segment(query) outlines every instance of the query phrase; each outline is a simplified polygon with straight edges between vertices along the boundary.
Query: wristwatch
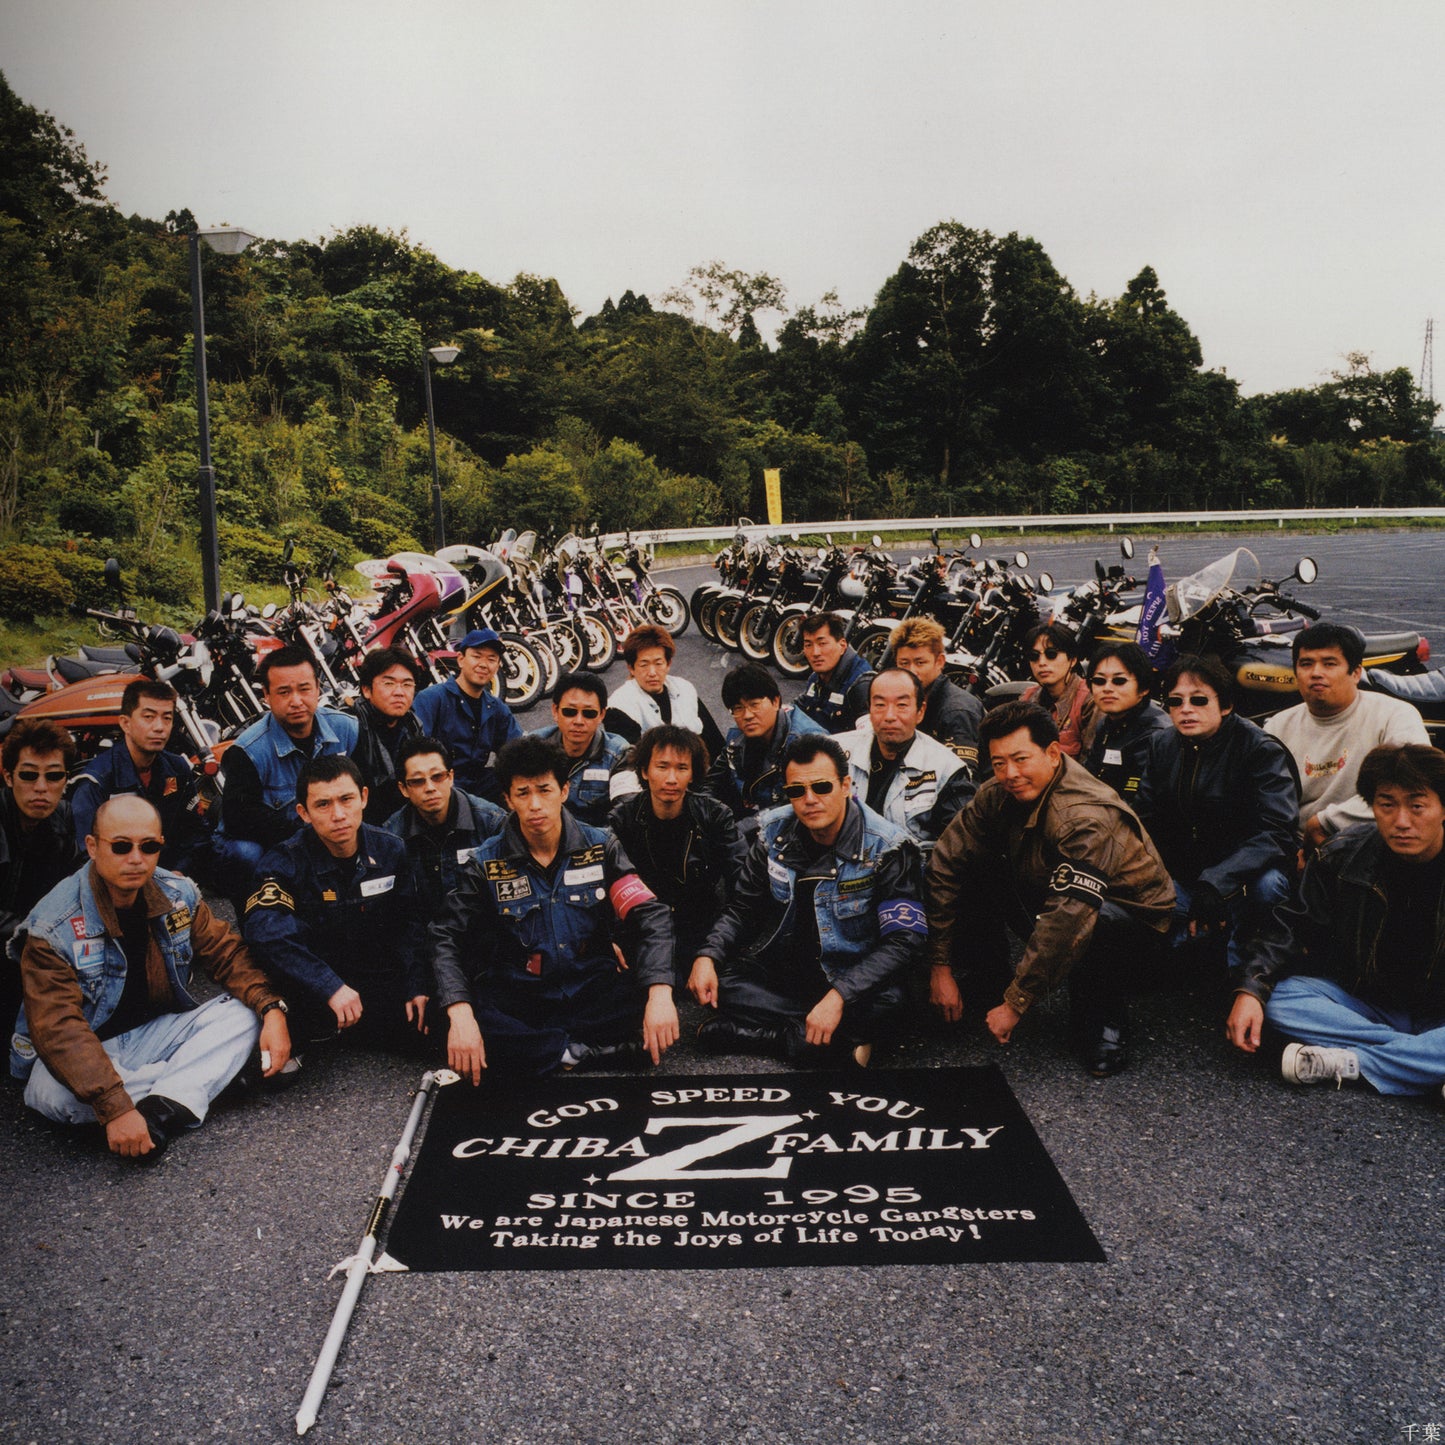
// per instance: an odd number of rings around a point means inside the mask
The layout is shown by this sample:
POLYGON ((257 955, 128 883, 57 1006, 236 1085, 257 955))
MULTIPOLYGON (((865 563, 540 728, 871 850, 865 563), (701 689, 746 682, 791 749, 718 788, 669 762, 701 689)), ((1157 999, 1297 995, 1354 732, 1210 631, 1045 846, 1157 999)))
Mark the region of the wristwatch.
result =
POLYGON ((266 1003, 258 1010, 258 1018, 263 1019, 273 1010, 279 1010, 284 1015, 289 1014, 289 1009, 284 999, 277 998, 266 1003))

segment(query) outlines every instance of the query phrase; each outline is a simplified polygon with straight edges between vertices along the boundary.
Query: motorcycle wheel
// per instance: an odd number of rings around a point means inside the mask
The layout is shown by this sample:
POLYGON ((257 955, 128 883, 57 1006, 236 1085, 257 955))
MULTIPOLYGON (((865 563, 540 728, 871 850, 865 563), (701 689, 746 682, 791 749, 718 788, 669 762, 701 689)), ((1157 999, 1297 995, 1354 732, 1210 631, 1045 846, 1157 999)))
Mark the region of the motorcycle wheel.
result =
POLYGON ((700 608, 707 596, 715 592, 717 588, 717 583, 704 583, 694 589, 688 602, 689 610, 692 620, 700 626, 700 608))
POLYGON ((875 624, 867 627, 853 644, 859 655, 863 657, 875 672, 881 670, 888 652, 888 646, 891 628, 875 624))
POLYGON ((777 624, 777 614, 767 602, 756 602, 743 611, 738 627, 738 649, 752 661, 765 662, 771 657, 771 647, 773 632, 777 624))
POLYGON ((714 594, 704 599, 700 607, 698 618, 698 625, 700 630, 707 638, 715 643, 719 640, 716 632, 714 620, 717 608, 722 600, 722 594, 714 594))
MULTIPOLYGON (((536 655, 542 667, 543 672, 542 691, 550 697, 561 671, 558 659, 549 645, 545 634, 538 633, 521 638, 536 655)), ((502 634, 504 640, 509 636, 516 636, 516 634, 502 634)))
POLYGON ((586 666, 588 655, 587 646, 580 629, 568 621, 550 623, 544 633, 539 635, 539 640, 544 640, 558 663, 559 669, 563 671, 576 671, 586 666))
POLYGON ((501 672, 503 683, 502 698, 514 712, 526 710, 538 700, 544 690, 545 668, 536 651, 526 642, 516 635, 503 636, 504 650, 501 672))
POLYGON ((644 610, 652 621, 669 632, 674 638, 681 635, 687 630, 691 617, 687 601, 679 590, 669 587, 659 587, 645 597, 644 610))
POLYGON ((590 670, 601 672, 611 666, 616 656, 616 642, 611 629, 601 618, 591 611, 584 611, 574 614, 573 624, 581 634, 586 648, 586 665, 590 670))
POLYGON ((743 601, 742 597, 727 597, 720 601, 713 613, 714 630, 718 641, 731 650, 739 650, 739 630, 743 601))
POLYGON ((804 620, 804 614, 792 614, 783 618, 773 633, 771 648, 772 661, 783 675, 792 678, 804 677, 810 670, 803 648, 802 624, 804 620))

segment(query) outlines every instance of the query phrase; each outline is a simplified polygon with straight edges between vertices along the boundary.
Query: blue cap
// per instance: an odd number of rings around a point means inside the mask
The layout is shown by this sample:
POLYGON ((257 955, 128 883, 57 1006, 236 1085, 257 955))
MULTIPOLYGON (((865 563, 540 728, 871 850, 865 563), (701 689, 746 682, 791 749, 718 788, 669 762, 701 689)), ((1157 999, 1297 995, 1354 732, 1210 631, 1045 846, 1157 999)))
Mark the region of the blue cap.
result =
POLYGON ((459 645, 458 650, 462 652, 470 649, 488 647, 495 649, 499 653, 504 653, 505 649, 502 640, 496 632, 489 628, 479 628, 470 632, 464 637, 459 645))

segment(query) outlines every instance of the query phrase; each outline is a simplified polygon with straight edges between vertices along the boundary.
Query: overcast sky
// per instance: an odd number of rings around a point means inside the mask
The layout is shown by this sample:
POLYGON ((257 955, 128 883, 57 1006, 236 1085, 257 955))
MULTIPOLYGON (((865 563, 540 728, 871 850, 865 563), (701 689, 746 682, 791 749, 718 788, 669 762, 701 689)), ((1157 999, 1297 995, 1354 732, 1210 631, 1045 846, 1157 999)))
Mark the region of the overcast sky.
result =
POLYGON ((1081 295, 1114 296, 1147 263, 1202 342, 1206 359, 1253 392, 1317 384, 1352 351, 1369 352, 1376 367, 1420 367, 1425 318, 1444 314, 1445 3, 1151 0, 923 0, 697 0, 449 0, 0 0, 0 65, 16 92, 69 126, 109 172, 108 195, 122 210, 154 217, 188 206, 203 225, 227 221, 278 239, 321 238, 358 222, 406 231, 449 264, 504 282, 521 270, 554 276, 584 314, 629 288, 656 297, 708 260, 779 276, 797 306, 836 288, 846 306, 867 306, 918 235, 939 220, 1034 236, 1081 295))

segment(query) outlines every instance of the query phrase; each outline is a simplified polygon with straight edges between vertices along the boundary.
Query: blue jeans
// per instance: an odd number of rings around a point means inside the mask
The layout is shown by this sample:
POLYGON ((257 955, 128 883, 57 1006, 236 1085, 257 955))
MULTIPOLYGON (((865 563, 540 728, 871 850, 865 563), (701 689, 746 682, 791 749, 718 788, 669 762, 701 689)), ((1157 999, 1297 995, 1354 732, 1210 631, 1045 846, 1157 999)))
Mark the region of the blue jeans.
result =
MULTIPOLYGON (((1228 925, 1225 948, 1226 964, 1232 978, 1240 976, 1247 958, 1247 944, 1277 905, 1290 899, 1293 886, 1292 879, 1283 870, 1271 867, 1250 879, 1244 891, 1225 902, 1226 917, 1228 925)), ((1190 887, 1176 878, 1174 882, 1176 900, 1173 912, 1171 939, 1176 948, 1188 942, 1187 924, 1191 903, 1190 887)))
POLYGON ((1445 1082, 1445 1017, 1413 1015, 1405 1011, 1379 1007, 1356 998, 1328 979, 1305 976, 1288 976, 1276 986, 1265 1008, 1266 1019, 1282 1033, 1303 1043, 1351 1049, 1356 1053, 1362 1075, 1381 1094, 1416 1095, 1431 1092, 1445 1082))
MULTIPOLYGON (((183 1106, 202 1121, 210 1104, 246 1063, 256 1045, 261 1025, 254 1011, 230 995, 213 998, 197 1009, 167 1014, 105 1041, 103 1045, 134 1104, 151 1095, 159 1095, 183 1106)), ((52 1074, 42 1060, 36 1060, 25 1090, 25 1104, 52 1121, 71 1124, 93 1123, 97 1119, 91 1106, 82 1102, 52 1074)))

